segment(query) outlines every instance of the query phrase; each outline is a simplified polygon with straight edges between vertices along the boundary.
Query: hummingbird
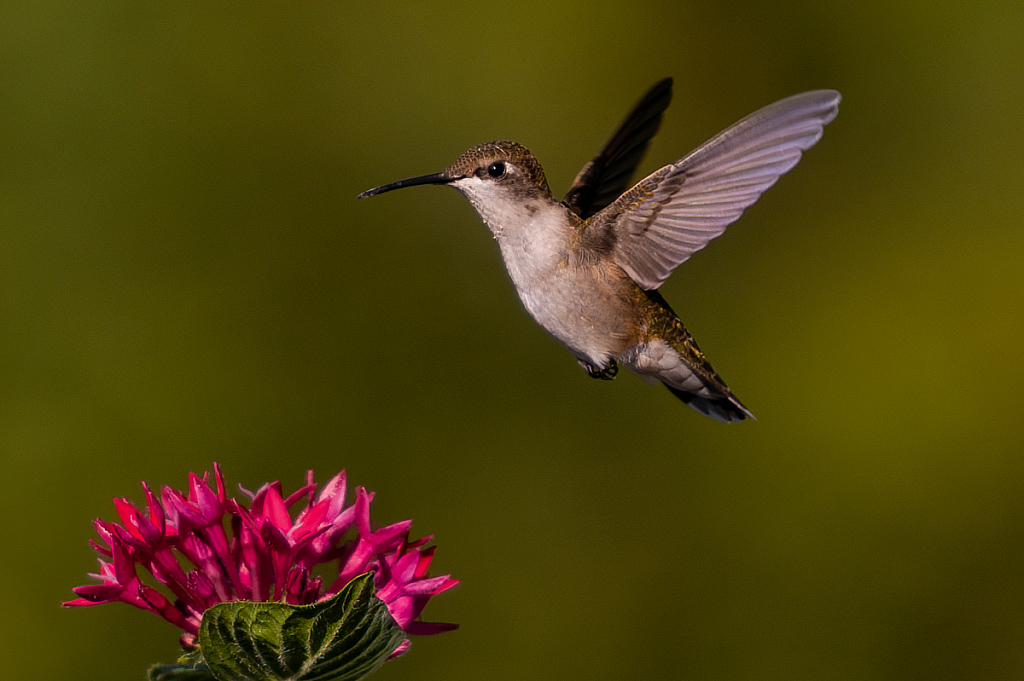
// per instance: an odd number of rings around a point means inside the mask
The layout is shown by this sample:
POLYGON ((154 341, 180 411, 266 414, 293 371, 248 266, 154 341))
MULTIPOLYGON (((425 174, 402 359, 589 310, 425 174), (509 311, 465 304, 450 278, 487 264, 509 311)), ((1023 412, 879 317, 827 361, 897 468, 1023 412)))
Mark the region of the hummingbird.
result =
POLYGON ((824 126, 835 118, 842 95, 834 90, 809 91, 775 102, 737 122, 674 163, 664 166, 629 188, 629 183, 672 98, 672 78, 656 83, 632 109, 597 156, 582 168, 562 201, 553 197, 540 162, 522 145, 513 141, 495 141, 473 146, 443 171, 379 186, 359 194, 358 199, 417 185, 450 185, 466 196, 497 242, 506 268, 524 307, 535 321, 570 351, 591 378, 613 380, 620 364, 651 383, 662 382, 672 394, 700 413, 726 423, 754 417, 719 376, 658 289, 674 269, 720 234, 821 139, 824 126))

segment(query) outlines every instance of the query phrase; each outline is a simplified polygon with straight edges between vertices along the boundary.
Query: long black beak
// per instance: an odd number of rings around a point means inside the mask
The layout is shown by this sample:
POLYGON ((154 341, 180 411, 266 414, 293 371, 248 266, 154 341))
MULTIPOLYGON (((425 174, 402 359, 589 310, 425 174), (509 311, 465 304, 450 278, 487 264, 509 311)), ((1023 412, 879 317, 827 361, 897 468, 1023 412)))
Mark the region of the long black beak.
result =
POLYGON ((432 184, 448 184, 460 178, 447 175, 443 173, 436 173, 434 174, 426 175, 402 180, 370 189, 359 194, 357 198, 362 199, 397 189, 414 186, 432 184))

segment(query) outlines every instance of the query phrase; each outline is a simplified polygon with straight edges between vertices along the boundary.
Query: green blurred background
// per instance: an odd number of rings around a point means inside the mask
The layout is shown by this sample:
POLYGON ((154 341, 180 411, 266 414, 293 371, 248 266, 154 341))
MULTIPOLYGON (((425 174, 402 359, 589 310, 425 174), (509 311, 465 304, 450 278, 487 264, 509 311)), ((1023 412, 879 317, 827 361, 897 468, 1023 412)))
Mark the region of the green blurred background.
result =
POLYGON ((280 479, 293 490, 311 467, 324 479, 341 468, 378 494, 374 514, 379 523, 414 518, 414 532, 438 537, 435 567, 463 584, 430 603, 427 618, 462 623, 458 633, 415 640, 410 654, 377 673, 376 679, 1010 679, 1024 675, 1024 242, 1021 104, 1024 100, 1024 13, 1019 2, 792 2, 250 3, 212 8, 173 3, 59 3, 7 2, 0 21, 0 542, 4 557, 3 677, 14 679, 142 679, 148 664, 176 657, 176 629, 123 604, 63 612, 58 606, 94 567, 90 520, 113 517, 112 496, 141 497, 137 481, 182 486, 188 473, 220 460, 232 485, 280 479), (558 196, 648 85, 669 74, 677 96, 641 170, 651 172, 762 105, 806 89, 837 87, 846 99, 821 143, 723 237, 686 264, 662 289, 721 373, 760 420, 729 427, 706 419, 628 374, 611 384, 593 380, 521 310, 488 232, 456 191, 428 187, 356 202, 359 190, 441 168, 472 144, 499 138, 519 139, 539 157, 558 196))

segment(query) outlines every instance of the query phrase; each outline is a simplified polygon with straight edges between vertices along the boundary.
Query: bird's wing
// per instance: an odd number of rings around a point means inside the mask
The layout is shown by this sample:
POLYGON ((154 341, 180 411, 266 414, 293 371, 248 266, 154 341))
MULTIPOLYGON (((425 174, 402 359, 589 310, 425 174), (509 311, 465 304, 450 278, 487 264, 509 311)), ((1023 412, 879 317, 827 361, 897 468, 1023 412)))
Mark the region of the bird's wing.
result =
POLYGON ((654 85, 635 106, 607 143, 599 155, 589 162, 578 174, 563 201, 580 217, 586 219, 611 203, 625 191, 651 140, 660 127, 663 112, 667 109, 672 97, 672 78, 665 78, 654 85))
POLYGON ((615 261, 641 287, 649 290, 658 288, 677 266, 718 236, 784 174, 796 165, 803 151, 811 147, 821 138, 824 126, 836 117, 841 96, 834 90, 819 90, 796 95, 763 108, 725 130, 680 160, 657 171, 643 180, 590 220, 586 228, 605 235, 615 261))

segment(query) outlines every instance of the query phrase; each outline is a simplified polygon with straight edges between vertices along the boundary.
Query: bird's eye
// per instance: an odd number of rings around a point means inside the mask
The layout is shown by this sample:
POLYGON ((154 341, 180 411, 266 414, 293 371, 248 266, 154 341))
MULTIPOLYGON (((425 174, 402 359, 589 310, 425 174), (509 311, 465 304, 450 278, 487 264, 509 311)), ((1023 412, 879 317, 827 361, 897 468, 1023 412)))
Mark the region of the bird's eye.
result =
POLYGON ((506 163, 498 161, 500 162, 495 162, 490 165, 487 170, 488 174, 493 178, 499 178, 503 176, 506 172, 506 163))

